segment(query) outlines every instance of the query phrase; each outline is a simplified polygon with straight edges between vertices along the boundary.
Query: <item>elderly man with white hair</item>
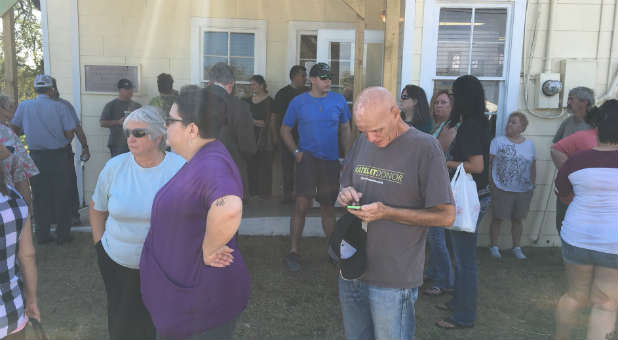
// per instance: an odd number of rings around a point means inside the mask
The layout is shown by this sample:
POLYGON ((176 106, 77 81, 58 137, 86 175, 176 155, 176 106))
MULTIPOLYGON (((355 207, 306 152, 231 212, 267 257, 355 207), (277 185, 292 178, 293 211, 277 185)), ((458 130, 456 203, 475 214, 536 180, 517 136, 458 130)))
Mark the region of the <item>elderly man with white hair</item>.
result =
POLYGON ((339 279, 339 296, 343 317, 345 334, 348 339, 413 339, 415 329, 415 318, 414 305, 418 296, 418 287, 422 285, 426 238, 430 226, 450 226, 456 217, 444 155, 438 141, 430 135, 408 126, 402 119, 394 98, 385 88, 373 87, 364 90, 354 104, 354 120, 361 133, 346 157, 340 183, 342 188, 338 196, 338 202, 342 205, 361 205, 359 210, 347 210, 367 224, 367 258, 366 271, 360 279, 354 280, 339 279))
POLYGON ((90 205, 90 221, 92 228, 92 235, 98 257, 98 264, 105 286, 107 296, 108 326, 110 339, 155 339, 155 329, 148 312, 143 303, 140 291, 139 263, 144 241, 150 228, 151 211, 155 195, 161 187, 169 181, 185 163, 184 159, 174 153, 164 151, 166 138, 163 118, 158 108, 147 105, 134 111, 123 120, 123 129, 130 152, 119 155, 109 160, 101 172, 90 205))

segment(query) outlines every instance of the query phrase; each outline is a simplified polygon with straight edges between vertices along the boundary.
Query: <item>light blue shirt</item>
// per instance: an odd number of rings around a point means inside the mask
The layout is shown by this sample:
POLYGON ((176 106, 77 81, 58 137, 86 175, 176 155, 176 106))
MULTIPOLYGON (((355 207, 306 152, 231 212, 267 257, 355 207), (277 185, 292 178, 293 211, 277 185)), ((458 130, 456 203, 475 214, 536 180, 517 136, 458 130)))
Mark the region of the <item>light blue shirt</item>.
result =
POLYGON ((132 153, 128 152, 117 156, 108 161, 99 176, 92 198, 95 210, 109 213, 105 226, 105 231, 101 241, 103 247, 110 258, 120 265, 133 269, 138 269, 144 241, 150 228, 150 221, 153 202, 155 196, 159 189, 171 179, 185 163, 184 159, 172 152, 167 152, 163 161, 157 166, 150 168, 143 168, 136 163, 132 153))
POLYGON ((10 123, 23 129, 26 136, 26 142, 31 150, 36 150, 59 149, 65 147, 70 141, 64 136, 64 132, 76 129, 76 122, 72 112, 66 104, 52 99, 48 96, 40 93, 36 98, 24 101, 19 104, 16 112, 10 123))

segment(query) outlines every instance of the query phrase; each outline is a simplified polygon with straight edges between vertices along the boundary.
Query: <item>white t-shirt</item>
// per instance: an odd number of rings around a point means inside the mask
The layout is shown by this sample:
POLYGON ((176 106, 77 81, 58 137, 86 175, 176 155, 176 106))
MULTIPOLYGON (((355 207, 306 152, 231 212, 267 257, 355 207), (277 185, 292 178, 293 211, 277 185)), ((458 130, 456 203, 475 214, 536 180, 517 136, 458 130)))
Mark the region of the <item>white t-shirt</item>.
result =
POLYGON ((102 244, 109 257, 120 265, 138 270, 143 244, 149 230, 152 206, 154 198, 159 189, 172 178, 185 163, 183 158, 174 153, 167 152, 163 161, 157 166, 150 168, 143 168, 136 163, 132 154, 128 152, 117 156, 109 160, 101 172, 92 198, 95 210, 109 212, 102 240, 102 244))
POLYGON ((573 200, 569 205, 562 225, 561 234, 562 239, 569 244, 577 247, 612 254, 618 254, 618 151, 605 151, 588 150, 577 153, 569 158, 559 170, 556 180, 556 186, 561 196, 574 195, 573 200))
POLYGON ((500 190, 512 192, 527 192, 533 189, 534 184, 531 180, 531 167, 536 157, 534 145, 530 140, 526 139, 521 143, 513 143, 505 136, 498 136, 491 141, 490 148, 490 155, 494 156, 492 165, 492 177, 495 184, 500 190))

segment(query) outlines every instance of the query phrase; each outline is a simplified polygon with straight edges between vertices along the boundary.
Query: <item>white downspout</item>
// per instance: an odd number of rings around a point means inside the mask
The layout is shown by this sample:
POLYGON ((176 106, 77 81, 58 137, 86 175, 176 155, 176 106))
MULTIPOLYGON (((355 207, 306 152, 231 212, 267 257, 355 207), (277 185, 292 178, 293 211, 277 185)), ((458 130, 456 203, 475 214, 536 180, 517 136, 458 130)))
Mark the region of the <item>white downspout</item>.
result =
POLYGON ((414 46, 415 24, 415 18, 416 0, 405 0, 404 26, 403 33, 402 54, 401 77, 400 92, 407 84, 411 84, 413 76, 412 73, 412 63, 414 55, 414 46))
POLYGON ((605 93, 601 95, 596 98, 596 102, 600 104, 601 103, 606 100, 612 99, 616 99, 618 96, 618 65, 616 65, 616 68, 612 74, 612 64, 616 58, 617 53, 618 45, 615 40, 618 39, 618 1, 616 1, 614 8, 614 15, 610 40, 610 52, 608 62, 608 69, 606 83, 607 81, 607 89, 605 93), (613 74, 613 80, 610 80, 613 74))
POLYGON ((47 4, 47 0, 40 0, 41 10, 41 18, 42 40, 43 59, 44 69, 44 73, 49 75, 51 70, 49 55, 49 38, 48 27, 47 4))
POLYGON ((545 53, 545 57, 544 72, 547 73, 551 72, 551 56, 550 58, 552 35, 552 30, 554 19, 554 12, 555 4, 557 0, 551 0, 549 5, 548 14, 548 20, 546 34, 545 53))
MULTIPOLYGON (((71 8, 72 60, 72 90, 73 104, 80 120, 83 122, 81 110, 81 85, 80 62, 79 28, 79 15, 78 0, 71 0, 71 8)), ((77 183, 80 203, 84 201, 84 179, 83 168, 81 164, 80 158, 82 150, 81 144, 75 138, 73 142, 75 153, 74 161, 77 178, 77 183)))
MULTIPOLYGON (((612 30, 610 40, 609 68, 609 71, 607 75, 607 83, 609 86, 610 82, 611 72, 611 67, 612 63, 616 57, 617 49, 618 49, 618 45, 615 40, 618 39, 618 0, 614 4, 614 16, 612 26, 612 30)), ((618 66, 617 69, 618 71, 618 66)))

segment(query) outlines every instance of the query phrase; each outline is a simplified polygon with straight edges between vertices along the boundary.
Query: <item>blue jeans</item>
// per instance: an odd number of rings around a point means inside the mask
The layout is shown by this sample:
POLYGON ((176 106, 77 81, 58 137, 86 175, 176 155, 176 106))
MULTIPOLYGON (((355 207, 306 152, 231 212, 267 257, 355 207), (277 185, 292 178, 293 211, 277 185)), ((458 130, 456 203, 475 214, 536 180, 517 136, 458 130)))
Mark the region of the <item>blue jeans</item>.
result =
POLYGON ((452 289, 454 285, 454 275, 452 270, 450 257, 445 238, 445 229, 441 227, 431 227, 428 232, 429 254, 429 258, 428 265, 425 271, 425 275, 434 281, 433 286, 443 289, 452 289))
POLYGON ((359 280, 346 280, 339 277, 339 298, 342 310, 345 335, 347 339, 413 339, 415 330, 415 312, 414 305, 418 296, 418 288, 409 288, 405 289, 376 287, 365 283, 359 280))
MULTIPOLYGON (((447 304, 452 311, 451 320, 460 325, 465 326, 473 326, 476 318, 476 313, 478 289, 478 274, 476 258, 477 233, 471 233, 459 231, 448 231, 454 256, 455 270, 455 293, 453 297, 447 304)), ((489 207, 491 200, 490 194, 480 199, 480 211, 477 223, 477 229, 489 207)))

